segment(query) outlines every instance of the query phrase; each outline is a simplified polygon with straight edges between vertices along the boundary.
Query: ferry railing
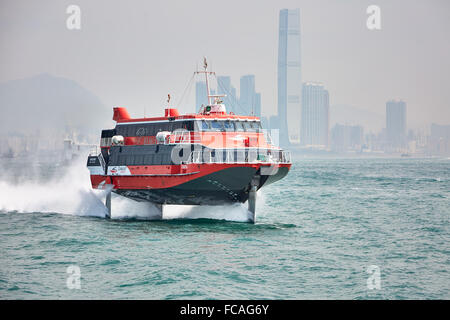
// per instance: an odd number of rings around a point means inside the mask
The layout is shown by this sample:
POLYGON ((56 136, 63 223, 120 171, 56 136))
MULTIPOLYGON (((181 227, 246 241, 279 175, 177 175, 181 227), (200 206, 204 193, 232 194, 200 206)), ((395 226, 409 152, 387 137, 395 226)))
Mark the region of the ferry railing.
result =
POLYGON ((190 161, 193 163, 202 163, 202 153, 199 151, 192 151, 190 157, 190 161))
POLYGON ((202 141, 198 137, 196 132, 188 131, 183 131, 175 131, 170 134, 165 142, 165 144, 188 144, 199 143, 202 141))
POLYGON ((271 134, 270 134, 268 129, 263 129, 262 131, 264 135, 264 137, 267 143, 271 145, 273 144, 271 134))
POLYGON ((260 163, 291 163, 291 155, 289 151, 271 151, 271 153, 261 153, 256 151, 246 152, 240 152, 236 154, 232 151, 228 150, 223 152, 215 152, 214 155, 209 151, 205 152, 199 151, 191 151, 189 158, 189 162, 194 163, 220 163, 237 164, 260 163))
POLYGON ((284 163, 291 163, 291 153, 288 151, 284 151, 280 152, 282 153, 282 158, 281 162, 284 163))

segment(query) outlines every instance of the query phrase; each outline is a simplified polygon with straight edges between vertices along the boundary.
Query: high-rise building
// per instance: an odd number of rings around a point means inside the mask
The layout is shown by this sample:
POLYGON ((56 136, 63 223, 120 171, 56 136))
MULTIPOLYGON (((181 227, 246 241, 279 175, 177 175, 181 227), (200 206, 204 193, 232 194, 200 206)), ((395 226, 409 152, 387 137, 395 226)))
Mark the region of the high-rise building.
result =
POLYGON ((433 123, 431 126, 431 132, 428 138, 428 143, 427 150, 430 155, 435 155, 446 156, 450 155, 450 125, 441 125, 433 123))
POLYGON ((292 143, 300 143, 300 136, 302 91, 301 68, 301 59, 300 18, 300 13, 299 9, 281 9, 279 17, 279 37, 278 60, 278 113, 281 131, 280 132, 280 144, 285 145, 292 143))
POLYGON ((270 129, 276 130, 280 130, 279 120, 279 116, 277 115, 271 115, 269 119, 269 125, 270 129))
POLYGON ((360 151, 362 150, 364 143, 364 131, 362 126, 357 126, 336 124, 331 131, 331 149, 337 152, 360 151))
POLYGON ((261 117, 261 94, 259 93, 255 93, 254 100, 253 116, 254 115, 258 117, 261 117))
POLYGON ((253 75, 245 75, 240 78, 240 97, 239 101, 240 107, 244 109, 244 110, 240 111, 245 113, 243 114, 249 115, 251 114, 254 107, 255 93, 255 76, 253 75))
POLYGON ((312 82, 303 84, 302 97, 301 131, 300 143, 304 146, 309 146, 323 148, 328 147, 329 127, 329 95, 327 90, 325 90, 323 85, 319 83, 310 83, 312 82))
POLYGON ((406 117, 406 102, 402 101, 391 100, 386 103, 386 124, 387 142, 389 147, 394 148, 403 148, 406 144, 406 136, 407 132, 406 117))
POLYGON ((194 111, 195 113, 199 111, 199 110, 202 105, 206 106, 208 103, 207 95, 206 90, 206 83, 203 81, 199 81, 197 82, 196 83, 196 98, 195 109, 194 111))

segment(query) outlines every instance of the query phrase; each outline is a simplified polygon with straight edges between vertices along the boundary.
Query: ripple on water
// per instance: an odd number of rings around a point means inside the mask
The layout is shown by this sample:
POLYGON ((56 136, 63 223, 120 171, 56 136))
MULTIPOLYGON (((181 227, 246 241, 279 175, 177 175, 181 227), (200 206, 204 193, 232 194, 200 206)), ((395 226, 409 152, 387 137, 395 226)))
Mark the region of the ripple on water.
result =
POLYGON ((264 189, 258 203, 257 221, 255 225, 237 221, 186 218, 157 221, 140 220, 136 218, 109 221, 104 219, 36 212, 32 214, 1 210, 0 229, 1 254, 0 267, 0 297, 7 299, 42 298, 82 298, 155 299, 309 299, 313 298, 348 299, 450 299, 450 293, 450 251, 447 244, 450 234, 448 215, 450 188, 450 161, 431 160, 359 159, 303 159, 295 162, 291 171, 286 178, 264 189), (67 266, 76 264, 81 268, 82 293, 66 289, 67 266), (367 267, 377 265, 381 275, 381 290, 367 290, 367 267))

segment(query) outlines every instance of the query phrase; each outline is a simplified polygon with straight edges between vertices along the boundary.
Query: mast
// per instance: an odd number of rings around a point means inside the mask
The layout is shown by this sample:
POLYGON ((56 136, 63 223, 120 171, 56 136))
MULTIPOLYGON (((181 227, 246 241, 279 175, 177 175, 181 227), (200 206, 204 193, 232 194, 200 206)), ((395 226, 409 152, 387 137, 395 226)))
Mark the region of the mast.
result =
POLYGON ((207 77, 211 74, 215 74, 215 72, 211 72, 207 70, 208 65, 207 62, 206 57, 204 57, 204 66, 203 64, 204 71, 196 71, 196 74, 204 73, 205 74, 206 86, 206 90, 208 105, 211 105, 211 98, 209 86, 209 77, 207 77))
POLYGON ((205 56, 204 58, 204 67, 205 73, 206 87, 208 103, 208 105, 211 105, 210 96, 209 83, 207 67, 207 61, 205 56))

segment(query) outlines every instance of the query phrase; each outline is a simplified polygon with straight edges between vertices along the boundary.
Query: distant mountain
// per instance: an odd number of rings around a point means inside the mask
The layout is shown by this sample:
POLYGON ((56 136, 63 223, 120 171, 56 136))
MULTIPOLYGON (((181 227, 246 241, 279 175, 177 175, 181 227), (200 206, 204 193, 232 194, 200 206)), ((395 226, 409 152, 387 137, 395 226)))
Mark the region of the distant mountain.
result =
POLYGON ((363 109, 351 106, 345 105, 334 105, 330 107, 330 130, 336 123, 343 124, 356 125, 360 125, 364 127, 364 132, 367 133, 371 131, 375 133, 380 131, 381 129, 385 127, 385 118, 383 115, 363 109))
POLYGON ((98 133, 102 126, 111 122, 112 114, 111 108, 104 106, 98 97, 72 80, 44 73, 28 78, 6 82, 0 85, 0 134, 15 132, 26 133, 31 133, 48 128, 56 130, 63 130, 68 127, 84 133, 92 133, 95 129, 98 133))

